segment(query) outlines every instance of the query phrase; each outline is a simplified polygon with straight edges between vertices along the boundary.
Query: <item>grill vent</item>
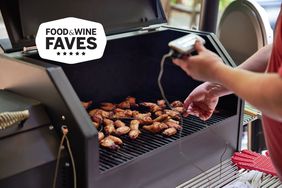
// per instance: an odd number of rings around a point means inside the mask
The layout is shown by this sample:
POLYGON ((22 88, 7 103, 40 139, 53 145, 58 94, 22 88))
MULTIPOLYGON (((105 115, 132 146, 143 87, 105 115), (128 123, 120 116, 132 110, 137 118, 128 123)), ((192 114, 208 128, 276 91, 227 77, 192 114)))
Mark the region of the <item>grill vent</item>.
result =
POLYGON ((120 150, 114 151, 107 150, 100 147, 100 172, 104 172, 112 168, 120 165, 134 159, 139 156, 163 146, 181 138, 190 135, 206 128, 212 125, 222 121, 231 116, 220 114, 214 114, 208 121, 203 121, 196 117, 192 116, 183 119, 183 128, 181 132, 172 137, 165 137, 159 134, 153 134, 146 132, 145 133, 142 129, 142 133, 138 139, 132 140, 127 136, 122 137, 124 143, 120 150))

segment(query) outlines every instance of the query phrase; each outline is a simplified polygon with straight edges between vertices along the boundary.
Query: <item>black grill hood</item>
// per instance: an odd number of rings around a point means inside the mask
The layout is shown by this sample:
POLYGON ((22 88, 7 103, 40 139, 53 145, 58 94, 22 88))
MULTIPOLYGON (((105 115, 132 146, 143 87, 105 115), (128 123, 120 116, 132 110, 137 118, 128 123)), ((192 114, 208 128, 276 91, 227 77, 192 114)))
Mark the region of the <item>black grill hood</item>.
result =
POLYGON ((0 43, 5 52, 16 51, 23 48, 25 46, 30 46, 35 45, 35 38, 38 28, 41 23, 67 17, 74 17, 99 22, 103 25, 107 35, 115 34, 138 29, 144 27, 155 24, 158 24, 166 22, 166 18, 159 0, 78 0, 4 0, 0 0, 0 6, 10 41, 4 40, 0 41, 0 43))

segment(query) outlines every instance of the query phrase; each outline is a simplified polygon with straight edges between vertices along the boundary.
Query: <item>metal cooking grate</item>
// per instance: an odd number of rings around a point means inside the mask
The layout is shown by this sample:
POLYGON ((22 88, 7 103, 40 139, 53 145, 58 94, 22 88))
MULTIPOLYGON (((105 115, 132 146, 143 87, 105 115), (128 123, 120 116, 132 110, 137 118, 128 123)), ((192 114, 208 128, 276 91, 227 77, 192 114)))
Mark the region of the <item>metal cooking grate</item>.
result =
POLYGON ((142 130, 142 134, 136 140, 132 140, 127 136, 121 137, 124 143, 120 149, 116 151, 112 151, 100 148, 100 172, 103 172, 117 166, 127 162, 141 155, 163 146, 172 142, 179 139, 180 137, 184 137, 188 135, 192 134, 212 125, 222 121, 231 115, 218 114, 214 114, 209 120, 203 121, 196 117, 192 116, 183 119, 183 128, 181 132, 172 137, 165 137, 159 134, 153 134, 146 132, 142 130))
POLYGON ((259 118, 257 116, 253 116, 246 114, 244 114, 243 119, 243 125, 245 125, 257 119, 259 118))
MULTIPOLYGON (((225 160, 220 166, 220 164, 210 169, 188 181, 176 187, 179 188, 191 188, 189 187, 197 188, 208 187, 217 188, 232 184, 234 182, 241 176, 250 171, 242 169, 240 170, 230 161, 232 160, 225 160)), ((263 188, 282 188, 282 184, 277 177, 272 176, 267 174, 263 174, 261 185, 260 187, 263 188)))

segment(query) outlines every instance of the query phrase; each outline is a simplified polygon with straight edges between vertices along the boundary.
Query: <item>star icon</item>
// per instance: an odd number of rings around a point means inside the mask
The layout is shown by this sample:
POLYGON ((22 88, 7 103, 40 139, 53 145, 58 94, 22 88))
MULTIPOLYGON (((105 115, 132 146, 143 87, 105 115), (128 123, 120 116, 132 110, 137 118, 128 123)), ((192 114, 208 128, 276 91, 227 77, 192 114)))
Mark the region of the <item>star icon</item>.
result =
POLYGON ((76 55, 79 55, 79 52, 76 52, 76 55))
POLYGON ((85 52, 82 52, 82 55, 85 55, 85 52))
POLYGON ((64 52, 63 55, 66 55, 68 53, 64 52))
POLYGON ((58 57, 60 54, 60 52, 57 52, 58 57))
POLYGON ((73 52, 68 53, 71 55, 73 55, 73 52))

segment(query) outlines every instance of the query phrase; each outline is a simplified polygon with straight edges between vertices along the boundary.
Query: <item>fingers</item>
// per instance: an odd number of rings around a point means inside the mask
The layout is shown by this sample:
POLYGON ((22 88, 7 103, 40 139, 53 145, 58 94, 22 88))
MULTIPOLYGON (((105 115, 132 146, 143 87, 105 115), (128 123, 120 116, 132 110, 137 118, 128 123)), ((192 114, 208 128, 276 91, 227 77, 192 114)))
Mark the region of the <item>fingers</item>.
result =
POLYGON ((194 102, 191 102, 189 106, 187 107, 186 112, 182 115, 185 117, 187 117, 189 115, 193 115, 200 118, 200 119, 204 121, 208 120, 211 116, 212 115, 212 111, 211 110, 207 110, 208 107, 200 103, 198 104, 194 104, 194 102))
POLYGON ((193 101, 193 97, 194 96, 190 95, 185 99, 184 104, 185 105, 183 105, 185 110, 187 110, 189 106, 190 106, 193 101))
POLYGON ((206 50, 206 49, 202 43, 198 40, 196 40, 195 45, 195 50, 199 53, 206 50))
POLYGON ((185 64, 187 64, 189 57, 190 56, 185 56, 180 59, 180 58, 173 59, 173 63, 181 67, 181 68, 185 66, 185 64))

